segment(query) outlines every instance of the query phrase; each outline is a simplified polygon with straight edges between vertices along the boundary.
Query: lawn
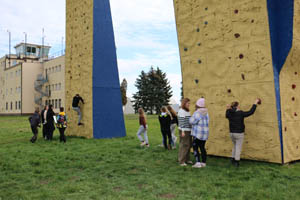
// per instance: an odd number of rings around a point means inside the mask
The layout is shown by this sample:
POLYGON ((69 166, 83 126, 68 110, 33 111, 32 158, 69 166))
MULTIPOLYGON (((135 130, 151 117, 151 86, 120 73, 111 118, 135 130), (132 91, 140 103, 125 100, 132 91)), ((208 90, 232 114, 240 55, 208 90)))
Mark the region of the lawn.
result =
POLYGON ((27 117, 0 117, 0 200, 51 199, 68 199, 72 200, 99 199, 136 199, 140 200, 153 199, 290 199, 300 199, 300 163, 282 166, 281 165, 250 161, 243 161, 241 167, 237 169, 230 165, 229 158, 208 157, 208 167, 194 170, 191 166, 181 167, 176 163, 177 157, 177 150, 167 151, 157 145, 162 143, 156 116, 148 116, 150 148, 140 148, 136 133, 138 126, 138 118, 134 115, 126 116, 127 137, 108 140, 98 140, 68 137, 66 145, 59 143, 58 135, 55 131, 55 140, 51 142, 44 141, 39 133, 39 139, 34 145, 29 142, 31 134, 27 117))

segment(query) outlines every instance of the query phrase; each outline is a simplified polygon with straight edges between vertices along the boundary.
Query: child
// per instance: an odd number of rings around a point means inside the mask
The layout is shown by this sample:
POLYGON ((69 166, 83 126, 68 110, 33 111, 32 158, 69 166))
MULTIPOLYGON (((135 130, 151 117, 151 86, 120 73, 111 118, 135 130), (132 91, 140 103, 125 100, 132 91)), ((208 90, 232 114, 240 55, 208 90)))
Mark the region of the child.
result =
POLYGON ((66 143, 66 138, 64 134, 65 130, 67 127, 67 117, 64 111, 64 109, 62 106, 60 109, 60 112, 57 117, 57 128, 59 129, 60 135, 60 142, 62 142, 66 143))
POLYGON ((193 164, 190 160, 190 149, 192 145, 191 130, 191 126, 189 122, 189 120, 191 116, 189 110, 190 103, 190 99, 186 98, 184 98, 181 103, 181 107, 179 111, 178 112, 178 120, 179 124, 178 126, 180 138, 179 148, 178 157, 179 164, 182 166, 187 166, 187 164, 193 164))
POLYGON ((167 108, 171 115, 172 120, 171 121, 171 125, 170 129, 171 127, 172 143, 172 148, 174 148, 175 150, 176 146, 176 139, 177 141, 176 132, 176 126, 178 126, 178 119, 177 114, 173 108, 169 105, 168 107, 167 105, 167 108))
POLYGON ((206 163, 207 153, 205 148, 205 144, 208 138, 209 134, 209 116, 207 108, 205 106, 205 98, 201 98, 197 101, 196 106, 196 110, 193 115, 189 120, 192 127, 191 135, 193 136, 193 145, 194 155, 196 159, 196 163, 192 167, 197 168, 206 167, 206 163), (200 147, 202 162, 200 162, 200 158, 199 149, 200 147))
POLYGON ((138 137, 141 142, 141 144, 139 145, 148 147, 150 146, 148 140, 147 132, 148 126, 147 126, 145 114, 143 109, 141 108, 138 109, 139 117, 139 122, 140 126, 138 131, 137 134, 138 137), (144 134, 144 140, 143 137, 141 135, 143 132, 144 134))
POLYGON ((162 134, 163 138, 163 142, 165 149, 167 149, 171 150, 171 145, 172 141, 171 134, 171 118, 169 114, 167 113, 167 109, 166 107, 162 107, 161 110, 161 115, 159 115, 159 120, 162 134), (167 143, 167 136, 168 138, 168 146, 167 143))
POLYGON ((29 120, 31 127, 31 131, 32 129, 33 136, 30 141, 33 143, 37 140, 38 130, 37 128, 40 127, 40 123, 41 121, 39 112, 39 108, 37 107, 35 110, 34 114, 30 117, 29 116, 29 120))

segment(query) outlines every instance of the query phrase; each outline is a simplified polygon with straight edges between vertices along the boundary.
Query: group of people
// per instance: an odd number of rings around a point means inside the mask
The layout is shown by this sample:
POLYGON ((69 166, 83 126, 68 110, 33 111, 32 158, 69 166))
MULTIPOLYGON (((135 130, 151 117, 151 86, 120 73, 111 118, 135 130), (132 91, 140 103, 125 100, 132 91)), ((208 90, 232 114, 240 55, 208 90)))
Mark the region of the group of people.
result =
MULTIPOLYGON (((171 106, 161 108, 161 114, 158 116, 163 140, 163 146, 169 150, 176 148, 176 138, 175 134, 176 130, 176 125, 178 126, 179 134, 179 142, 178 161, 181 166, 187 166, 187 164, 193 164, 193 168, 199 168, 206 167, 207 154, 205 146, 209 136, 209 126, 210 120, 208 110, 206 107, 204 98, 198 99, 195 106, 195 112, 191 116, 190 109, 190 99, 184 98, 181 103, 181 106, 177 114, 172 108, 171 106), (193 147, 193 153, 196 161, 194 164, 190 159, 190 151, 193 147)), ((245 130, 244 118, 248 117, 254 114, 258 104, 262 103, 260 99, 256 99, 250 111, 246 112, 242 111, 238 102, 234 102, 231 104, 227 105, 226 113, 226 117, 229 121, 230 137, 232 141, 233 145, 231 163, 237 167, 239 166, 240 158, 245 130)), ((139 122, 140 126, 137 135, 141 143, 141 146, 149 147, 149 142, 147 133, 148 127, 144 110, 140 107, 138 111, 139 115, 139 122), (141 137, 143 133, 145 137, 141 137)))
MULTIPOLYGON (((29 117, 29 121, 30 123, 33 136, 30 141, 33 143, 35 143, 37 139, 38 133, 38 129, 41 125, 42 124, 42 128, 43 138, 46 140, 52 141, 53 137, 53 133, 55 130, 55 125, 58 129, 60 134, 60 142, 62 142, 66 143, 66 140, 65 131, 67 127, 67 116, 64 110, 64 107, 60 107, 60 111, 57 116, 53 110, 53 105, 46 105, 40 114, 40 110, 37 106, 33 115, 29 117)), ((84 105, 84 101, 82 98, 79 94, 77 94, 73 97, 72 106, 73 110, 77 111, 78 117, 78 126, 84 125, 81 122, 82 116, 79 104, 81 101, 84 105)))

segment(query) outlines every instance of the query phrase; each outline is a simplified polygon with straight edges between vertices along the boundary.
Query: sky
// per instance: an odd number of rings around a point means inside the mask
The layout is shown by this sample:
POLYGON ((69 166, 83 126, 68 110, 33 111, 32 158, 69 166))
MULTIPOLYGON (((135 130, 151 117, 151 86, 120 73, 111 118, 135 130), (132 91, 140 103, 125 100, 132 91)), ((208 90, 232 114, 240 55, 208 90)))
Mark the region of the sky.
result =
MULTIPOLYGON (((179 102, 180 97, 181 77, 180 62, 175 20, 173 4, 173 0, 110 0, 116 42, 120 82, 125 78, 128 82, 128 97, 137 91, 134 85, 136 79, 142 70, 147 71, 152 67, 159 67, 166 73, 171 85, 173 92, 173 99, 179 102)), ((50 54, 55 55, 61 52, 64 47, 65 37, 65 0, 1 0, 1 4, 0 11, 1 15, 0 22, 0 56, 7 54, 9 50, 8 43, 8 29, 11 33, 13 46, 20 42, 24 42, 25 34, 27 34, 27 43, 42 43, 42 31, 44 27, 45 44, 52 46, 50 54)))

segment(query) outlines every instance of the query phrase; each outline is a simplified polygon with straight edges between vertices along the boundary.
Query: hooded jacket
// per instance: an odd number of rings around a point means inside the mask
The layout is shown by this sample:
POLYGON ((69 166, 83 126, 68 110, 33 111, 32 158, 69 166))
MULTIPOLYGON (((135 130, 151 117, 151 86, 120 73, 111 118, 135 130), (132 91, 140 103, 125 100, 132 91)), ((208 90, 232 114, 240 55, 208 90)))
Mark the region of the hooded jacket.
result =
POLYGON ((192 136, 197 138, 197 139, 206 141, 208 139, 209 133, 209 116, 207 108, 200 108, 196 110, 192 116, 189 121, 192 126, 191 136, 192 134, 192 136))

